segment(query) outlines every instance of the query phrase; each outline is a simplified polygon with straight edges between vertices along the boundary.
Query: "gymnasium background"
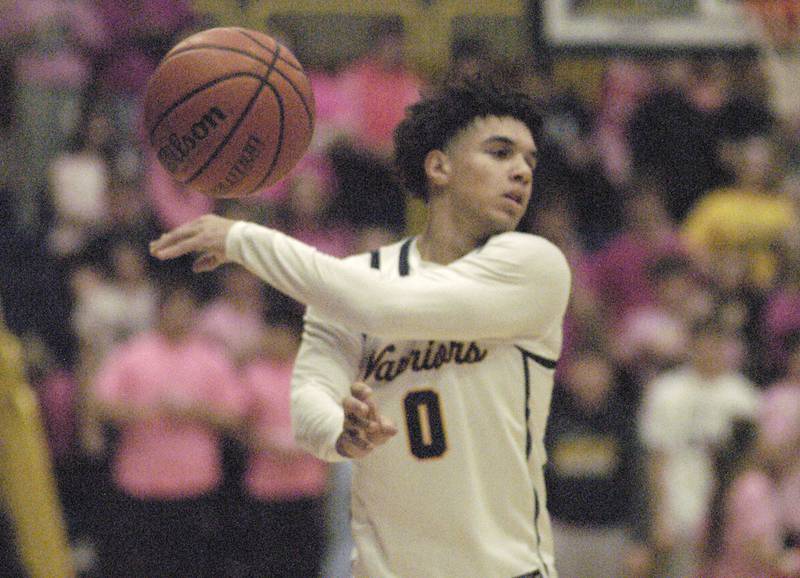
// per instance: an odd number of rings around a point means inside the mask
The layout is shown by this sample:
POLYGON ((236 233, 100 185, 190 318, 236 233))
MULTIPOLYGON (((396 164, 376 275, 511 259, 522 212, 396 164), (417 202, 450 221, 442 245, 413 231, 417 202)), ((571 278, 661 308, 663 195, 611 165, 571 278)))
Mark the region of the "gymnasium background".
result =
MULTIPOLYGON (((681 543, 678 522, 665 531, 652 441, 645 433, 649 386, 697 361, 697 325, 712 313, 726 365, 718 370, 752 392, 758 406, 744 418, 796 441, 783 445, 788 493, 798 489, 800 444, 800 69, 796 0, 749 2, 772 14, 765 22, 734 0, 482 0, 271 0, 7 0, 0 4, 0 296, 4 321, 0 344, 0 466, 2 576, 102 576, 102 536, 113 522, 102 513, 115 489, 111 474, 116 430, 94 405, 95 377, 115 348, 156 326, 158 285, 167 273, 147 258, 146 243, 161 232, 208 211, 270 224, 337 256, 361 252, 420 230, 425 207, 406 198, 391 173, 391 130, 406 105, 431 83, 483 69, 537 98, 545 115, 532 207, 523 227, 558 243, 573 265, 574 287, 554 403, 556 423, 580 422, 580 399, 601 398, 619 416, 604 432, 579 427, 563 440, 552 437, 552 477, 564 491, 551 491, 553 516, 568 528, 624 529, 626 572, 633 576, 663 575, 669 555, 702 560, 730 480, 716 465, 729 437, 720 434, 706 450, 708 493, 697 496, 702 518, 694 544, 681 543), (310 153, 286 181, 246 202, 214 202, 178 187, 162 171, 141 138, 141 100, 148 75, 176 41, 201 28, 231 25, 257 28, 285 41, 309 72, 317 94, 318 126, 310 153), (620 474, 613 448, 632 448, 630 475, 620 474), (616 479, 629 494, 613 494, 603 472, 616 479)), ((246 348, 231 335, 239 314, 256 328, 247 355, 284 363, 298 334, 303 309, 284 297, 226 272, 194 280, 202 304, 196 327, 216 339, 238 365, 246 348)), ((324 489, 328 534, 324 576, 345 572, 348 548, 345 470, 326 468, 324 489)), ((222 434, 227 481, 241 475, 248 450, 222 434)), ((800 516, 783 524, 782 547, 798 548, 800 516)))

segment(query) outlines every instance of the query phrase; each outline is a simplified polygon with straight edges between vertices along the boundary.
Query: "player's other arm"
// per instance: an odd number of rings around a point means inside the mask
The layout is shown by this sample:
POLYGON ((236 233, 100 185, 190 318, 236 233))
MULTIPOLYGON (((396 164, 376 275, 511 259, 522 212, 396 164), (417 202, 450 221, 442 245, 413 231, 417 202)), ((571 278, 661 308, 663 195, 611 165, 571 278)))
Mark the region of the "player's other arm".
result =
POLYGON ((544 335, 560 326, 569 296, 570 272, 564 256, 554 245, 540 238, 519 233, 506 233, 493 238, 483 247, 446 267, 420 271, 415 275, 391 280, 382 278, 373 270, 320 253, 310 247, 279 232, 250 223, 225 221, 225 248, 220 248, 219 233, 215 234, 214 254, 208 251, 204 228, 192 233, 192 224, 180 228, 156 241, 151 248, 154 255, 162 259, 176 257, 192 251, 201 253, 197 269, 216 264, 220 259, 238 262, 279 290, 301 302, 315 307, 324 315, 360 332, 391 339, 453 339, 468 336, 473 339, 544 335))
POLYGON ((329 321, 316 316, 313 309, 309 309, 306 319, 302 344, 295 363, 292 381, 291 407, 293 432, 299 445, 319 458, 329 461, 363 457, 393 436, 398 428, 381 414, 366 384, 355 383, 360 358, 361 336, 348 331, 329 321))

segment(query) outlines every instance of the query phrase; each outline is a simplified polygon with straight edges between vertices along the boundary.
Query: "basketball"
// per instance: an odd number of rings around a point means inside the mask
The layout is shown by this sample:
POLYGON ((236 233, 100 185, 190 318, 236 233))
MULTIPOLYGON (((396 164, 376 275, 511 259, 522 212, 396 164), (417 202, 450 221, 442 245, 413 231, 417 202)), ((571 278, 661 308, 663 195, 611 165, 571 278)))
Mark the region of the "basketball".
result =
POLYGON ((144 120, 148 140, 160 163, 176 180, 190 188, 215 198, 247 197, 273 184, 289 173, 306 151, 313 133, 315 109, 311 85, 300 63, 288 49, 269 35, 245 28, 226 27, 209 29, 194 34, 178 43, 164 56, 148 82, 144 103, 144 120))

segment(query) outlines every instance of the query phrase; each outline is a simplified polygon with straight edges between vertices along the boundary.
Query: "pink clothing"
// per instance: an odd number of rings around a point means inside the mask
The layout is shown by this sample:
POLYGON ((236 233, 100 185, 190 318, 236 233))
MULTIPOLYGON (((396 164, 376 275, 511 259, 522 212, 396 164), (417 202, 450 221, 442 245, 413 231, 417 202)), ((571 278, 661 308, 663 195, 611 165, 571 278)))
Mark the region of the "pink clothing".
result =
MULTIPOLYGON (((758 415, 761 432, 767 442, 772 446, 790 447, 800 439, 800 382, 785 380, 768 386, 762 394, 762 401, 758 415)), ((798 514, 797 521, 800 528, 800 501, 798 501, 797 508, 798 514)))
POLYGON ((225 348, 234 359, 250 354, 260 347, 265 331, 265 324, 257 309, 246 311, 238 310, 224 300, 218 300, 211 303, 202 310, 197 329, 203 334, 225 348))
POLYGON ((343 72, 339 89, 339 96, 349 105, 342 124, 355 127, 357 140, 369 149, 381 151, 390 150, 394 129, 404 117, 406 107, 419 100, 421 83, 419 79, 405 68, 384 69, 377 61, 367 58, 355 63, 350 69, 343 72))
POLYGON ((166 404, 188 408, 197 407, 202 411, 231 418, 240 418, 245 410, 246 399, 233 367, 220 350, 197 338, 191 337, 179 343, 171 343, 158 333, 150 332, 138 336, 110 354, 96 377, 94 391, 96 398, 101 404, 122 410, 136 410, 148 416, 121 425, 121 436, 112 466, 114 479, 118 486, 135 497, 170 499, 199 496, 215 489, 221 481, 222 472, 218 433, 213 427, 199 420, 171 416, 164 408, 166 404))
POLYGON ((781 575, 764 569, 761 562, 753 560, 747 554, 747 544, 756 540, 764 540, 772 544, 777 549, 781 547, 784 529, 782 522, 782 508, 786 505, 780 500, 773 481, 765 474, 758 470, 748 470, 739 476, 731 486, 726 499, 723 525, 724 533, 721 553, 706 575, 710 578, 776 578, 781 575))
MULTIPOLYGON (((243 381, 251 397, 251 414, 255 421, 256 433, 261 438, 288 448, 295 448, 290 415, 290 385, 292 369, 291 364, 275 364, 263 358, 251 363, 243 369, 243 381)), ((326 490, 326 468, 324 463, 306 453, 290 458, 279 458, 265 450, 252 454, 245 477, 245 487, 251 496, 267 500, 289 500, 320 495, 326 490)))
POLYGON ((81 88, 90 80, 91 64, 89 56, 83 52, 99 48, 107 37, 107 32, 93 2, 85 0, 72 1, 58 0, 16 0, 13 4, 0 10, 0 37, 12 36, 7 42, 19 41, 20 36, 24 45, 29 37, 33 39, 31 46, 23 50, 16 60, 15 78, 17 82, 47 88, 81 88))
POLYGON ((57 462, 67 457, 74 447, 77 425, 76 406, 78 394, 78 385, 74 376, 66 370, 56 369, 44 377, 42 381, 37 388, 43 412, 44 424, 47 432, 50 449, 54 459, 57 462))
POLYGON ((145 189, 151 205, 161 225, 166 229, 171 229, 213 211, 214 202, 212 198, 197 192, 191 191, 176 181, 158 162, 149 145, 145 145, 149 152, 146 159, 146 184, 145 189))
POLYGON ((653 305, 655 301, 652 289, 647 276, 647 267, 661 256, 681 253, 681 245, 677 235, 668 235, 658 245, 632 231, 621 234, 611 241, 602 249, 591 256, 591 283, 594 292, 606 305, 613 321, 618 319, 632 307, 653 305))
POLYGON ((781 371, 787 360, 787 350, 784 346, 784 340, 794 332, 800 331, 800 288, 788 286, 780 289, 770 295, 764 308, 762 320, 769 359, 773 369, 781 371))

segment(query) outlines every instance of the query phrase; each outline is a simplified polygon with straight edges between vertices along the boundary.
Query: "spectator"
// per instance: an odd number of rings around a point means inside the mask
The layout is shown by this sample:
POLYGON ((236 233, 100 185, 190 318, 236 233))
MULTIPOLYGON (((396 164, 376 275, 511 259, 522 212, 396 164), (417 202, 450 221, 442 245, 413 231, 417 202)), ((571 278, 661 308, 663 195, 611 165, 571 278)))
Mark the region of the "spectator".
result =
POLYGON ((214 298, 201 309, 198 326, 198 330, 225 350, 230 359, 237 363, 250 358, 262 347, 267 327, 264 320, 268 308, 265 288, 258 278, 242 268, 230 267, 221 271, 221 285, 214 298))
POLYGON ((304 577, 318 576, 326 543, 325 505, 326 465, 295 445, 291 429, 290 406, 290 385, 293 362, 299 343, 299 330, 289 325, 270 325, 260 352, 241 368, 242 378, 250 400, 249 420, 245 436, 250 452, 243 482, 245 499, 229 516, 229 532, 225 532, 229 544, 237 554, 238 562, 249 572, 247 576, 304 577))
POLYGON ((192 325, 199 306, 187 280, 162 285, 157 329, 132 338, 108 356, 95 377, 93 391, 98 411, 119 430, 119 440, 112 459, 113 481, 117 490, 101 552, 104 576, 156 577, 177 576, 219 576, 220 569, 214 567, 211 548, 220 523, 218 506, 214 497, 222 476, 220 433, 238 425, 244 409, 244 398, 233 367, 221 351, 197 336, 192 325))
POLYGON ((797 513, 800 496, 800 437, 798 428, 794 427, 792 436, 775 444, 756 423, 742 422, 733 428, 729 441, 717 453, 717 488, 712 500, 706 549, 707 561, 701 575, 711 578, 800 577, 800 546, 797 542, 796 526, 787 525, 787 512, 797 513), (793 493, 786 493, 787 476, 794 484, 793 493))
MULTIPOLYGON (((632 115, 628 129, 632 158, 632 169, 635 173, 663 183, 664 202, 670 216, 677 221, 682 220, 696 200, 709 190, 718 186, 725 177, 717 159, 718 137, 716 129, 716 111, 703 101, 720 100, 719 95, 706 94, 707 82, 704 78, 706 67, 692 62, 684 57, 673 57, 660 64, 656 73, 657 86, 640 104, 632 115)), ((717 86, 716 91, 725 89, 717 86)))
POLYGON ((630 308, 617 323, 612 325, 612 347, 616 359, 643 382, 649 381, 657 374, 674 367, 685 360, 689 350, 691 327, 701 319, 711 313, 714 306, 714 295, 698 277, 692 263, 686 256, 676 255, 663 255, 649 264, 646 272, 648 289, 652 292, 651 302, 630 308))
POLYGON ((605 246, 591 255, 590 262, 592 285, 596 295, 607 311, 611 324, 615 323, 634 307, 653 305, 655 299, 651 283, 648 277, 648 269, 658 259, 664 256, 683 254, 684 250, 676 228, 668 214, 656 182, 644 178, 625 197, 623 206, 624 226, 605 246))
MULTIPOLYGON (((281 229, 327 254, 343 257, 351 254, 357 237, 352 231, 359 228, 360 223, 348 224, 341 203, 341 198, 334 169, 325 155, 306 156, 285 180, 286 193, 283 207, 286 211, 282 217, 281 229)), ((370 202, 362 198, 361 203, 370 202)), ((359 195, 364 195, 364 191, 359 191, 359 195)))
POLYGON ((640 433, 647 455, 653 520, 651 529, 653 545, 660 559, 656 570, 658 576, 690 576, 697 568, 697 546, 713 486, 713 452, 729 435, 732 424, 737 418, 753 416, 757 405, 757 393, 753 386, 731 362, 730 349, 735 337, 722 333, 718 320, 710 319, 693 326, 689 362, 660 375, 646 386, 640 417, 640 433))
POLYGON ((393 130, 405 115, 405 108, 419 99, 422 81, 409 67, 405 59, 404 46, 405 38, 401 21, 385 20, 375 26, 371 34, 372 45, 366 54, 343 69, 340 74, 339 97, 349 103, 343 125, 354 128, 352 137, 356 145, 386 158, 391 152, 393 130))
POLYGON ((62 258, 72 257, 85 248, 92 238, 107 227, 110 202, 108 195, 111 169, 109 161, 114 128, 109 117, 101 112, 91 111, 77 132, 72 150, 65 151, 54 158, 49 168, 49 192, 54 215, 49 234, 50 253, 62 258))
POLYGON ((54 157, 66 149, 78 126, 86 92, 92 79, 93 56, 108 36, 95 3, 89 0, 15 0, 4 4, 0 12, 0 34, 6 41, 3 45, 14 51, 15 96, 14 100, 18 179, 13 189, 20 194, 15 204, 20 224, 27 228, 40 226, 41 197, 47 187, 47 169, 54 157))
POLYGON ((714 189, 700 199, 688 214, 682 225, 682 235, 689 248, 713 275, 715 265, 725 265, 728 256, 734 252, 742 253, 745 259, 746 282, 760 291, 769 290, 775 282, 778 270, 778 256, 776 249, 800 218, 791 200, 778 192, 777 184, 778 160, 776 146, 767 136, 758 135, 726 144, 724 158, 734 174, 734 183, 729 187, 714 189))
POLYGON ((553 517, 553 531, 560 576, 564 578, 601 578, 627 575, 626 563, 645 542, 644 534, 646 509, 642 490, 640 452, 635 423, 627 418, 633 410, 623 397, 620 376, 608 355, 593 348, 583 348, 572 355, 555 390, 545 441, 549 457, 547 472, 548 505, 553 517))

